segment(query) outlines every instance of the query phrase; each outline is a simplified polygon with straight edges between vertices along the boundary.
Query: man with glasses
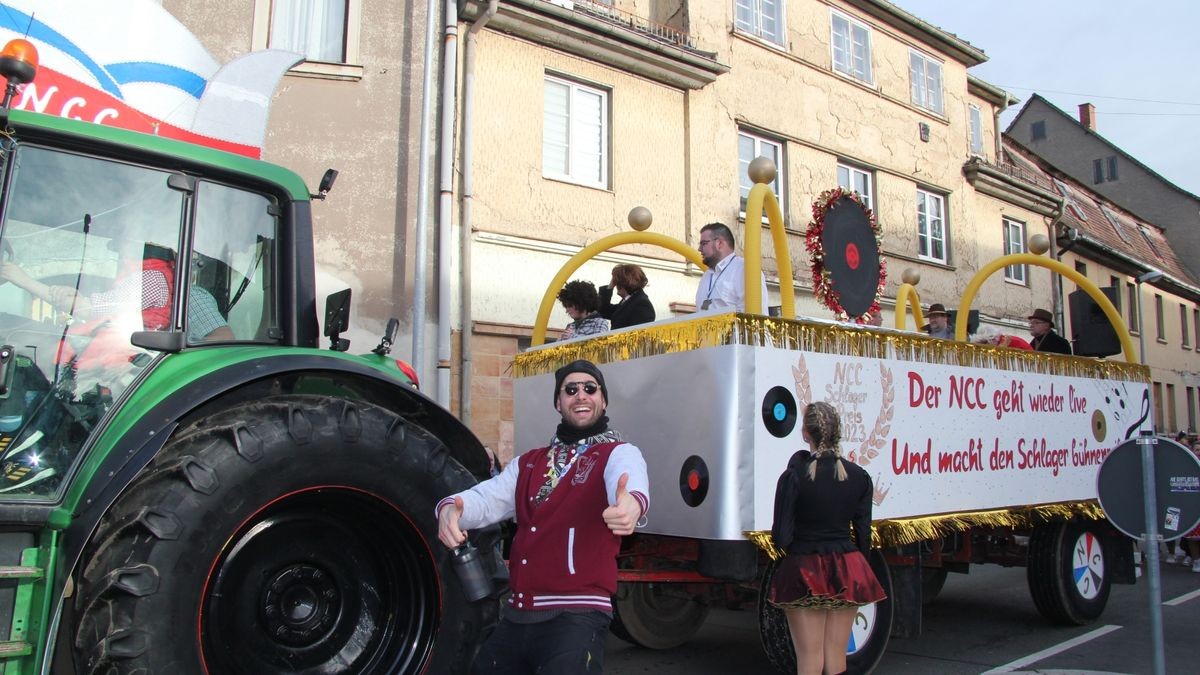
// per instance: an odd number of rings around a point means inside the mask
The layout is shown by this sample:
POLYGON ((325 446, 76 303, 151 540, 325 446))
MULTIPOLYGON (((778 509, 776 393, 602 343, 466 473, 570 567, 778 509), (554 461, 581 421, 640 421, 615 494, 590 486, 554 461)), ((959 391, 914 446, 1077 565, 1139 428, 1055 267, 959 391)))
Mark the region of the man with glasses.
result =
POLYGON ((648 481, 645 462, 638 447, 623 441, 619 432, 608 427, 606 386, 602 372, 590 361, 578 360, 555 371, 554 406, 562 418, 548 446, 528 451, 511 461, 498 476, 438 502, 439 541, 451 549, 467 542, 467 529, 483 527, 515 516, 517 528, 509 559, 511 594, 503 610, 501 623, 482 646, 474 662, 473 674, 539 673, 545 675, 602 672, 605 640, 612 615, 611 597, 617 590, 616 558, 622 536, 631 534, 648 508, 648 481))
MULTIPOLYGON (((734 253, 734 239, 731 230, 722 223, 714 222, 702 227, 698 248, 708 269, 701 278, 697 289, 695 302, 698 311, 746 311, 745 292, 745 276, 744 259, 734 253)), ((761 313, 766 313, 768 298, 764 277, 761 283, 761 313)))

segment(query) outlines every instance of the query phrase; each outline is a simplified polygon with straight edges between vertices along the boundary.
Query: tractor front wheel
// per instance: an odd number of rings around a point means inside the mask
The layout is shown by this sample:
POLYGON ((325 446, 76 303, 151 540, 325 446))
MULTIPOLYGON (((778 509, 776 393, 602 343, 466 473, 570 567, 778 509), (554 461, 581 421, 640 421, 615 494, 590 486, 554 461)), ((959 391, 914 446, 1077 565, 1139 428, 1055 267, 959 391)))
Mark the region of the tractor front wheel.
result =
POLYGON ((281 397, 215 414, 182 430, 134 481, 105 516, 88 546, 76 596, 75 652, 78 672, 225 673, 335 673, 464 672, 484 630, 496 617, 496 601, 466 602, 444 547, 437 542, 433 507, 441 497, 474 484, 474 478, 425 430, 371 404, 318 397, 281 397))

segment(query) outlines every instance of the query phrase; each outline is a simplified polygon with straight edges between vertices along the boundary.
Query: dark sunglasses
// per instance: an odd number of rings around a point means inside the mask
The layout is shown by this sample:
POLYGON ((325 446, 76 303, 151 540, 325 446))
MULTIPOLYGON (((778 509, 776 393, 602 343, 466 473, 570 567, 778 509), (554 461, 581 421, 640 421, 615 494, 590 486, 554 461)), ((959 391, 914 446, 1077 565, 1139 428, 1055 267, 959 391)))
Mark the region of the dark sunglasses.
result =
POLYGON ((600 389, 598 384, 591 382, 581 384, 579 383, 571 383, 567 384, 563 387, 563 391, 569 396, 574 396, 579 392, 580 386, 587 395, 593 395, 600 389))

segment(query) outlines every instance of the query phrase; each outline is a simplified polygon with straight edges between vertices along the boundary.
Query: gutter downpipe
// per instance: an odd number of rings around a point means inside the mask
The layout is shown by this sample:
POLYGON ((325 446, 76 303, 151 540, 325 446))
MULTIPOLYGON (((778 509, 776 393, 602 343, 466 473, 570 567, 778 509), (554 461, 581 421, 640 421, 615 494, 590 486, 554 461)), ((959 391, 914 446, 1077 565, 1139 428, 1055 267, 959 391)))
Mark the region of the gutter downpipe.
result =
MULTIPOLYGON (((1047 229, 1050 248, 1049 255, 1052 259, 1061 261, 1060 257, 1065 253, 1067 249, 1059 250, 1057 245, 1056 226, 1061 221, 1065 211, 1065 198, 1061 198, 1053 216, 1048 218, 1047 229)), ((1055 318, 1057 325, 1065 327, 1063 309, 1063 283, 1061 275, 1053 274, 1052 304, 1052 313, 1055 318)))
POLYGON ((459 417, 464 424, 469 426, 471 414, 472 336, 471 252, 472 230, 471 212, 473 196, 473 94, 475 78, 474 72, 477 35, 498 12, 499 0, 489 0, 487 8, 472 24, 466 33, 464 53, 464 81, 462 97, 461 137, 462 141, 461 175, 460 246, 460 404, 459 417))
POLYGON ((412 364, 421 382, 425 379, 424 330, 426 307, 426 295, 427 237, 429 214, 430 155, 429 151, 432 120, 434 39, 437 29, 437 0, 429 0, 427 7, 426 39, 423 64, 424 70, 422 96, 418 179, 418 197, 416 229, 414 239, 415 256, 414 263, 414 280, 411 322, 412 346, 412 364))
POLYGON ((439 160, 440 164, 437 254, 438 270, 437 351, 437 373, 436 402, 449 409, 451 401, 451 282, 452 208, 455 131, 457 57, 458 41, 458 22, 456 0, 446 0, 445 5, 443 51, 439 160))

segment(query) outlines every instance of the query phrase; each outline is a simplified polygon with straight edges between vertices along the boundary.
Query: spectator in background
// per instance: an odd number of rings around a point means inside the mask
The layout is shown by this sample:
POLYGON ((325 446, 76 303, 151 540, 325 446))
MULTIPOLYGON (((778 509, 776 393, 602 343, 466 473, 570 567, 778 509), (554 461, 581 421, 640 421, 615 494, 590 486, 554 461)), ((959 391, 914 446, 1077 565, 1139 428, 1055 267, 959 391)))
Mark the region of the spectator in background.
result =
POLYGON ((559 338, 559 341, 581 336, 594 335, 607 332, 609 328, 608 321, 599 314, 600 301, 596 288, 591 282, 578 280, 568 282, 558 294, 557 298, 572 321, 559 338))
MULTIPOLYGON (((1183 564, 1190 564, 1193 572, 1200 573, 1200 525, 1199 525, 1183 537, 1181 548, 1185 549, 1185 556, 1183 559, 1183 564)), ((1200 441, 1194 441, 1190 447, 1193 453, 1200 457, 1200 441)), ((1179 432, 1185 436, 1185 442, 1188 435, 1184 432, 1179 432)))
POLYGON ((647 277, 639 266, 630 264, 619 264, 613 267, 610 284, 599 287, 600 315, 609 320, 613 330, 655 321, 655 309, 643 289, 648 283, 647 277), (614 290, 621 299, 618 303, 612 304, 612 297, 614 290))
POLYGON ((1071 355, 1072 350, 1069 342, 1054 331, 1053 315, 1047 310, 1038 308, 1028 317, 1030 332, 1033 337, 1031 344, 1034 349, 1038 351, 1071 355))

